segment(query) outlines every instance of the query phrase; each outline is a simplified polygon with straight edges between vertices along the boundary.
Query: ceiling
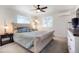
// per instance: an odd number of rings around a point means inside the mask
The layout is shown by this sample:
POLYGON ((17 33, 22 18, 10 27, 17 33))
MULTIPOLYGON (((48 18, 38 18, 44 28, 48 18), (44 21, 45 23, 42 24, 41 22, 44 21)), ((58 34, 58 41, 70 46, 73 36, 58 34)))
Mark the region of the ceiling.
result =
MULTIPOLYGON (((15 5, 13 6, 7 6, 7 8, 11 8, 12 9, 20 12, 24 14, 37 15, 43 15, 41 14, 46 15, 55 14, 65 12, 71 11, 75 9, 76 7, 76 5, 45 5, 49 8, 45 9, 46 12, 36 13, 37 12, 33 10, 36 9, 32 6, 34 5, 15 5)), ((39 6, 41 7, 45 6, 43 5, 39 6)), ((6 6, 5 5, 5 7, 6 7, 6 6)))

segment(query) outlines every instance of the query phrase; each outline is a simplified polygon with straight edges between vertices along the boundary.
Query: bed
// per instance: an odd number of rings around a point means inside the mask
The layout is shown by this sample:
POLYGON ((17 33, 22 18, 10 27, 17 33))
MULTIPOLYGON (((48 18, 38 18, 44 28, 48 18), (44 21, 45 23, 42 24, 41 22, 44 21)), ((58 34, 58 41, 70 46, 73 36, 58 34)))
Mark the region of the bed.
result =
POLYGON ((14 41, 23 47, 33 52, 37 53, 41 51, 53 38, 52 39, 53 35, 53 32, 55 31, 51 30, 53 31, 34 31, 30 32, 16 33, 14 35, 14 41))

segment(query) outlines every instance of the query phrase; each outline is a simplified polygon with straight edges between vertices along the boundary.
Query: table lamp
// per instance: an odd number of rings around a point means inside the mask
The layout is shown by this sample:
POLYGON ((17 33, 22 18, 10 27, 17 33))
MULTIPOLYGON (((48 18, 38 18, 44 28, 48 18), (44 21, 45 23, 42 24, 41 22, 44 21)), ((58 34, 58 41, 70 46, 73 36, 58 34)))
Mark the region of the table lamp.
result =
POLYGON ((8 26, 6 26, 8 25, 4 26, 4 32, 6 35, 7 31, 8 26))

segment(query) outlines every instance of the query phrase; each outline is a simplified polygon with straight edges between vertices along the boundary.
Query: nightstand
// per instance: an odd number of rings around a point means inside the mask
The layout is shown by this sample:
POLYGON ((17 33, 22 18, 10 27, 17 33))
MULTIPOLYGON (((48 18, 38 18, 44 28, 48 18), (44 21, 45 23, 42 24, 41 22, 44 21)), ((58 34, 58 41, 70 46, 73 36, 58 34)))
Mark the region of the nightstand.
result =
POLYGON ((7 43, 13 42, 13 33, 5 33, 7 34, 0 35, 0 46, 5 45, 3 43, 4 41, 3 40, 7 38, 9 38, 9 41, 7 43))

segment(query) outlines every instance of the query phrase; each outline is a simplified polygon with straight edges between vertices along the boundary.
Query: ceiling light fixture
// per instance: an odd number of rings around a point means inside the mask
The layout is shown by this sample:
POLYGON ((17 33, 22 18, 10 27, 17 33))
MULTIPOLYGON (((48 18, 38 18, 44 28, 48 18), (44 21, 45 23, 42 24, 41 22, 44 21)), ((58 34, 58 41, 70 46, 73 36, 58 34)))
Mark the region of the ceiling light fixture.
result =
POLYGON ((36 10, 37 13, 41 12, 39 11, 41 10, 36 10))

